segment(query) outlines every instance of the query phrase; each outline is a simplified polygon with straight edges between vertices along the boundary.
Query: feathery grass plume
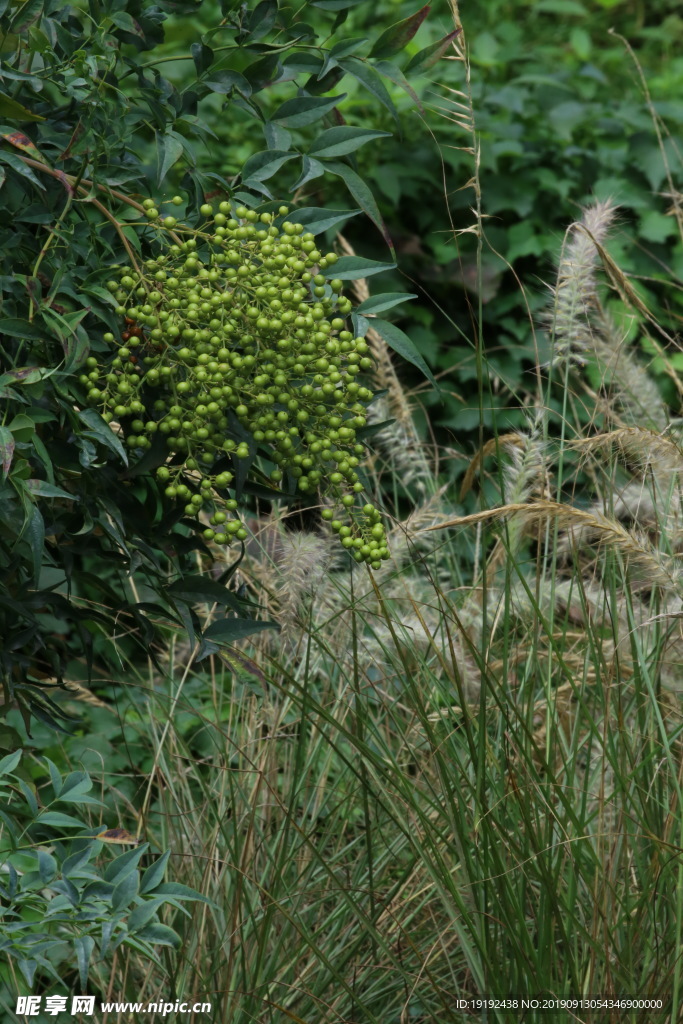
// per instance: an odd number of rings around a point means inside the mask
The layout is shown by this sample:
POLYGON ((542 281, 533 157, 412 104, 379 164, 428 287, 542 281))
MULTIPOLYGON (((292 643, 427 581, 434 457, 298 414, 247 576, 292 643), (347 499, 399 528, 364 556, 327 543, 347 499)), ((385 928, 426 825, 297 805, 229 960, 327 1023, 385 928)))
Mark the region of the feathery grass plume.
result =
POLYGON ((324 585, 328 566, 330 561, 330 544, 328 539, 322 535, 305 532, 282 532, 280 539, 281 551, 277 569, 280 583, 277 593, 281 610, 279 620, 284 634, 288 636, 294 623, 299 620, 309 601, 315 600, 316 595, 324 585))
POLYGON ((643 422, 658 431, 664 430, 668 422, 668 413, 658 386, 633 354, 625 337, 620 335, 616 324, 606 311, 600 308, 596 320, 596 329, 594 337, 594 348, 600 367, 603 386, 611 388, 611 402, 618 406, 622 414, 631 422, 643 422))
POLYGON ((593 452, 615 449, 643 476, 650 468, 656 476, 666 476, 683 471, 683 449, 677 439, 671 434, 664 435, 639 426, 633 426, 605 432, 586 438, 581 438, 567 442, 568 447, 583 452, 593 452))
POLYGON ((615 217, 617 207, 607 200, 586 208, 580 221, 570 227, 560 260, 553 295, 553 306, 548 319, 554 343, 553 365, 584 365, 591 355, 597 362, 603 386, 611 389, 610 403, 612 410, 618 406, 630 421, 640 421, 660 431, 666 427, 668 420, 667 408, 656 384, 634 356, 615 322, 601 304, 597 287, 596 268, 598 261, 606 261, 610 279, 622 296, 636 296, 624 275, 604 251, 604 244, 615 217))
POLYGON ((529 523, 545 522, 554 518, 562 528, 589 527, 600 544, 614 548, 627 560, 630 566, 638 568, 644 573, 649 584, 675 591, 680 587, 683 572, 671 560, 666 558, 645 539, 626 529, 615 520, 599 512, 587 512, 562 503, 544 500, 540 502, 512 504, 480 512, 426 528, 427 532, 462 525, 467 525, 510 516, 519 517, 529 523))
POLYGON ((596 269, 599 256, 596 244, 602 246, 615 217, 616 208, 608 199, 585 209, 580 222, 573 224, 568 230, 559 263, 557 277, 553 292, 553 306, 548 317, 554 342, 552 364, 585 364, 588 355, 595 351, 595 331, 594 318, 598 307, 596 269))

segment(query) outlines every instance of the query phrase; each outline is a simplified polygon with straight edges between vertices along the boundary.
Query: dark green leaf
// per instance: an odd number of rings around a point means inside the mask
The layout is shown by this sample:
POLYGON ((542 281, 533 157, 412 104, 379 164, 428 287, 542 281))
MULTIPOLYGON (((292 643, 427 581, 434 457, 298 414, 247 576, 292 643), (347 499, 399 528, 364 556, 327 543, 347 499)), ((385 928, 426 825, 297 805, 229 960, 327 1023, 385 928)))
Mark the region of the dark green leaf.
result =
POLYGON ((160 186, 164 180, 169 170, 179 159, 182 155, 183 151, 183 140, 174 132, 169 130, 162 136, 157 133, 158 165, 158 171, 157 182, 160 186))
POLYGON ((356 150, 369 141, 380 138, 391 137, 391 133, 377 130, 361 128, 346 125, 328 129, 322 132, 309 148, 309 155, 324 158, 343 156, 356 150))
POLYGON ((441 39, 421 50, 411 59, 405 69, 405 74, 420 74, 432 67, 449 49, 453 41, 459 33, 461 29, 456 29, 441 39))
POLYGON ((230 94, 234 89, 245 97, 248 98, 252 95, 252 87, 250 83, 243 75, 238 72, 230 70, 222 70, 213 72, 210 79, 205 81, 204 85, 212 91, 221 94, 230 94))
POLYGON ((393 324, 375 317, 370 322, 372 327, 387 343, 392 349, 409 362, 417 367, 438 391, 438 385, 430 369, 407 334, 393 324))
POLYGON ((44 117, 34 114, 21 104, 12 98, 1 92, 0 93, 0 115, 9 119, 21 122, 32 121, 44 121, 44 117))
POLYGON ((140 893, 144 894, 152 890, 162 882, 171 851, 167 850, 144 872, 140 886, 140 893))
POLYGON ((262 182, 273 176, 285 162, 295 158, 295 153, 273 150, 268 150, 255 154, 249 158, 244 165, 241 172, 243 182, 253 181, 262 182))
POLYGON ((315 234, 321 233, 359 214, 359 210, 345 211, 339 211, 326 208, 306 207, 292 212, 291 218, 307 227, 308 231, 315 234))
POLYGON ((343 179, 349 191, 355 200, 378 228, 382 234, 393 256, 394 250, 393 244, 374 197, 370 188, 362 178, 346 164, 334 162, 327 164, 327 170, 343 179))
POLYGON ((421 112, 425 113, 418 96, 405 77, 402 71, 394 64, 385 60, 380 60, 374 65, 376 70, 405 91, 411 98, 421 112))
POLYGON ((399 124, 398 113, 390 95, 380 77, 370 65, 356 57, 352 56, 339 61, 340 66, 359 81, 392 115, 397 125, 399 124))
POLYGON ((115 886, 111 898, 111 902, 113 910, 118 910, 123 909, 129 905, 138 893, 139 883, 139 876, 138 871, 134 870, 125 875, 115 886))
POLYGON ((201 42, 196 42, 191 45, 191 53, 198 76, 201 76, 205 70, 209 67, 213 61, 214 55, 213 50, 201 42))
POLYGON ((326 276, 343 280, 352 280, 364 278, 379 273, 395 269, 396 263, 387 263, 356 256, 344 256, 326 270, 326 276))
POLYGON ((0 151, 0 161, 5 163, 21 175, 25 177, 42 190, 45 188, 43 184, 34 173, 27 165, 17 154, 4 151, 0 151))
POLYGON ((271 117, 271 120, 280 123, 289 128, 299 128, 314 123, 330 111, 345 98, 345 94, 334 97, 323 97, 301 96, 283 103, 271 117))
POLYGON ((221 643, 233 643, 253 634, 268 629, 281 629, 276 622, 236 618, 218 620, 211 624, 204 632, 204 638, 221 643))
POLYGON ((74 939, 74 945, 76 952, 79 974, 79 978, 82 991, 85 991, 87 987, 89 964, 90 960, 95 944, 94 939, 88 935, 77 935, 74 939))
POLYGON ((90 409, 80 410, 78 415, 82 422, 87 425, 93 437, 108 447, 119 456, 125 465, 129 465, 126 452, 118 437, 114 433, 109 426, 97 411, 89 408, 90 409))
MULTIPOLYGON (((43 340, 46 336, 46 331, 37 325, 21 319, 11 318, 0 319, 0 334, 4 334, 10 337, 32 340, 43 340)), ((10 155, 0 153, 0 157, 10 155)))
POLYGON ((161 924, 152 924, 137 932, 137 937, 151 943, 171 946, 175 948, 180 948, 182 941, 180 937, 171 927, 161 924))
POLYGON ((176 581, 166 588, 166 593, 173 598, 186 601, 192 604, 203 603, 216 603, 234 608, 240 607, 236 595, 215 581, 207 577, 199 576, 187 576, 176 581))
POLYGON ((390 309, 406 301, 417 298, 417 295, 408 293, 380 293, 369 298, 356 307, 355 313, 376 313, 390 309))
POLYGON ((302 173, 295 183, 291 187, 290 191, 294 192, 311 180, 321 177, 325 172, 325 166, 317 160, 305 155, 302 158, 302 173))
POLYGON ((368 56, 382 58, 388 57, 402 50, 411 40, 429 13, 430 5, 426 5, 410 16, 388 27, 377 39, 368 56))

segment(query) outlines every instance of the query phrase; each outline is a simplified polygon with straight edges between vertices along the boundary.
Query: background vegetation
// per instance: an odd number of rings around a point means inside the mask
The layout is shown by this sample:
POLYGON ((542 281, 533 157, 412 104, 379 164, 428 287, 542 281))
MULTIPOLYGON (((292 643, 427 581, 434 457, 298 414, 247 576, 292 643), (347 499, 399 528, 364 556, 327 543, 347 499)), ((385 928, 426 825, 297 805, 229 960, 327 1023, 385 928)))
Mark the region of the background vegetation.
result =
MULTIPOLYGON (((64 5, 61 0, 0 3, 2 462, 0 553, 4 723, 0 730, 3 864, 0 999, 10 1021, 18 994, 90 991, 103 999, 212 1001, 215 1021, 399 1023, 460 1020, 456 996, 596 996, 660 999, 647 1020, 680 1020, 683 900, 680 768, 680 351, 683 239, 680 181, 683 22, 674 3, 555 0, 423 8, 391 0, 322 0, 306 5, 129 0, 64 5), (270 213, 284 201, 343 259, 365 258, 347 277, 358 303, 394 292, 411 300, 389 308, 380 299, 353 320, 374 356, 366 485, 385 511, 392 557, 373 573, 344 556, 319 511, 281 502, 262 486, 244 494, 249 540, 227 554, 198 535, 181 510, 165 502, 153 473, 166 452, 128 451, 87 400, 87 360, 113 356, 102 334, 122 329, 106 284, 129 248, 145 257, 153 240, 140 203, 179 194, 178 217, 197 228, 202 204, 228 200, 270 213)), ((565 1019, 635 1020, 643 1014, 618 1006, 565 1019)))

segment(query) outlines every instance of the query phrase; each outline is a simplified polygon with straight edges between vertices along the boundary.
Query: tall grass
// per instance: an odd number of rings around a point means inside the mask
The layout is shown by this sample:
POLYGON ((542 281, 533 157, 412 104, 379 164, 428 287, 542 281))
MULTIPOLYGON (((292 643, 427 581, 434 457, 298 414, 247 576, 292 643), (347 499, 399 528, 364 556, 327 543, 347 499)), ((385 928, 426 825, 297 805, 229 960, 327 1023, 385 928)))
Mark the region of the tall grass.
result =
MULTIPOLYGON (((213 1020, 235 1024, 420 1024, 463 1020, 457 997, 659 998, 662 1008, 639 1012, 626 1008, 506 1014, 492 1007, 478 1020, 677 1021, 682 1019, 683 853, 681 667, 681 440, 638 352, 626 346, 606 308, 602 269, 626 303, 635 293, 607 253, 616 210, 598 203, 567 231, 546 320, 554 359, 538 371, 539 393, 527 396, 529 431, 483 438, 459 498, 437 478, 438 453, 419 441, 399 377, 379 336, 370 339, 396 426, 382 431, 372 469, 395 518, 390 539, 394 558, 376 574, 341 561, 323 523, 314 533, 294 532, 279 512, 254 522, 255 537, 239 579, 283 627, 281 635, 262 634, 255 646, 197 663, 179 638, 170 644, 165 675, 137 679, 146 696, 144 721, 125 728, 148 738, 149 762, 141 784, 141 825, 150 841, 172 848, 172 875, 212 900, 173 922, 185 935, 181 952, 155 969, 129 953, 95 969, 99 985, 116 998, 212 1000, 213 1020), (471 511, 464 504, 482 477, 499 489, 498 506, 471 511), (575 410, 593 402, 593 422, 587 429, 575 410), (561 422, 547 413, 552 395, 563 412, 561 422), (410 498, 413 511, 399 522, 398 509, 410 498)), ((469 140, 476 166, 475 119, 466 90, 442 101, 469 140)), ((486 402, 486 348, 478 337, 482 408, 486 402)), ((467 64, 461 36, 453 57, 467 64)), ((474 224, 484 244, 481 215, 474 224)))

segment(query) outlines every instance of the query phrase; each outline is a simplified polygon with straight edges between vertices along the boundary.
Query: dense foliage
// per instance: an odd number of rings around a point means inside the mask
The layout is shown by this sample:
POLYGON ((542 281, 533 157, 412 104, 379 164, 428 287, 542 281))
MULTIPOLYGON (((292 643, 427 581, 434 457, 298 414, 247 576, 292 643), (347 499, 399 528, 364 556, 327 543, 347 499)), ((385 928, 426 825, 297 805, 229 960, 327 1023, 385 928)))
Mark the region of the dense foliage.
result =
MULTIPOLYGON (((314 25, 270 0, 249 11, 235 4, 208 5, 213 27, 191 44, 193 74, 179 90, 160 73, 166 57, 144 58, 159 47, 169 13, 187 19, 201 4, 117 2, 73 7, 56 2, 6 6, 2 18, 5 92, 0 95, 3 226, 2 394, 8 405, 0 439, 3 455, 3 634, 13 637, 4 649, 2 677, 7 701, 54 720, 63 714, 48 692, 59 681, 112 673, 110 642, 117 621, 125 622, 129 643, 152 644, 164 623, 185 627, 192 643, 202 632, 191 605, 202 596, 238 608, 228 591, 179 584, 208 539, 247 538, 238 519, 220 527, 245 493, 273 501, 328 486, 333 506, 352 508, 364 486, 356 470, 363 456, 364 405, 372 395, 361 380, 368 367, 364 317, 347 324, 350 301, 341 295, 341 282, 385 267, 364 261, 340 260, 336 278, 327 279, 337 253, 321 257, 313 234, 346 220, 354 211, 301 209, 293 223, 285 220, 266 183, 296 154, 292 133, 305 128, 314 157, 302 154, 305 180, 324 165, 339 176, 361 207, 382 227, 373 195, 347 161, 359 147, 387 133, 335 123, 338 83, 347 72, 376 91, 376 69, 392 73, 387 57, 404 47, 425 17, 426 8, 368 41, 339 44, 328 33, 343 23, 349 4, 320 4, 314 25), (206 97, 224 97, 263 128, 267 148, 252 154, 232 177, 196 166, 195 151, 213 135, 200 109, 206 97), (187 223, 159 216, 150 197, 171 180, 185 194, 172 198, 187 223), (158 357, 132 354, 143 326, 172 345, 158 357), (201 538, 191 523, 214 485, 222 493, 201 538), (105 421, 129 414, 134 425, 122 438, 105 421), (277 107, 267 121, 263 96, 275 90, 277 107), (191 290, 221 277, 209 298, 191 290), (151 445, 151 433, 158 426, 170 443, 151 445), (183 254, 177 277, 160 280, 183 254), (169 252, 159 250, 159 234, 170 236, 169 252), (184 499, 178 507, 163 502, 164 493, 184 499), (195 478, 208 459, 214 475, 195 478), (115 269, 122 268, 117 286, 106 288, 115 269), (222 198, 215 211, 205 200, 218 193, 222 198), (209 299, 222 303, 219 325, 209 299), (140 586, 150 588, 148 601, 138 600, 140 586), (208 240, 222 252, 204 255, 208 240), (202 230, 211 209, 211 235, 202 230), (105 419, 94 408, 102 395, 105 419)), ((386 554, 380 517, 367 498, 359 501, 349 526, 329 516, 355 557, 377 565, 386 554)), ((425 364, 405 334, 386 323, 389 341, 426 372, 425 364)), ((250 631, 243 621, 214 623, 210 640, 225 641, 250 631)), ((440 44, 421 59, 432 64, 447 45, 440 44)))

